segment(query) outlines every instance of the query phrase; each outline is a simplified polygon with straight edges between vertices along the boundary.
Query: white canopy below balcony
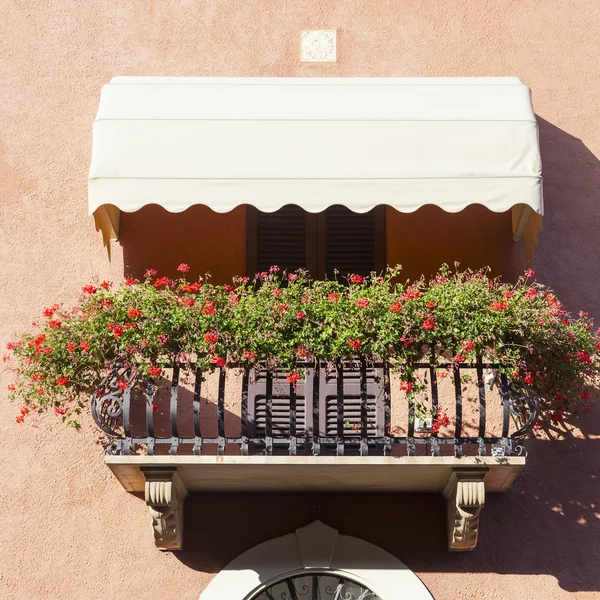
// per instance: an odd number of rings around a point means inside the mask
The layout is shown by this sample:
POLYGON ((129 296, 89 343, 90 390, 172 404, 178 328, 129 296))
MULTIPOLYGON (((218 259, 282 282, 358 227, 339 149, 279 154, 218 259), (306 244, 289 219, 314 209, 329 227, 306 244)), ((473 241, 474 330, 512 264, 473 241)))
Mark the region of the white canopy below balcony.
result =
POLYGON ((343 205, 356 212, 366 212, 379 205, 388 205, 401 212, 412 212, 429 203, 455 213, 472 204, 481 204, 495 212, 513 211, 513 239, 523 240, 528 264, 532 259, 543 212, 541 165, 537 128, 529 89, 516 78, 242 78, 116 77, 102 89, 98 113, 93 128, 93 146, 89 182, 89 208, 106 243, 119 235, 119 211, 131 212, 155 203, 174 213, 199 203, 221 214, 245 203, 267 213, 293 203, 314 214, 334 205, 343 205))

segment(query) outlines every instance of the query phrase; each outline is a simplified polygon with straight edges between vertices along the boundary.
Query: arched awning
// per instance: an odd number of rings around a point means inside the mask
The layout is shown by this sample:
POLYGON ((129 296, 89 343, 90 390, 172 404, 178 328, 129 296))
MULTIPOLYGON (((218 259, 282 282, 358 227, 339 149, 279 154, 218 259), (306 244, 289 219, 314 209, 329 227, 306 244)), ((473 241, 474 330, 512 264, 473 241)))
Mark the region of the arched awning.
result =
POLYGON ((430 203, 455 213, 473 203, 481 204, 498 213, 513 209, 513 237, 524 242, 528 264, 532 259, 543 212, 541 165, 536 121, 528 88, 516 78, 224 78, 116 77, 103 88, 94 127, 92 158, 89 179, 89 208, 106 243, 118 236, 119 211, 133 212, 149 204, 157 204, 172 212, 180 212, 195 204, 203 204, 218 212, 227 212, 244 203, 269 213, 289 204, 296 204, 310 212, 319 212, 338 203, 360 213, 386 204, 402 212, 411 212, 430 203))

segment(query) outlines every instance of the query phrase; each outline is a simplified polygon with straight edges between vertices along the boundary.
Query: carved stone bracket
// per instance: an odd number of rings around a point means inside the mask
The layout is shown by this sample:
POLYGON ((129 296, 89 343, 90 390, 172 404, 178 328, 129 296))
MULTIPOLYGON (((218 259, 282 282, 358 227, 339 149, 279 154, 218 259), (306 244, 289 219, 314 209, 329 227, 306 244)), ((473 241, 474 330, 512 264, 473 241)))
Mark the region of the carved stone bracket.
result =
POLYGON ((156 547, 167 550, 177 550, 182 548, 183 522, 183 505, 187 490, 181 478, 175 468, 142 468, 145 476, 145 501, 149 508, 154 534, 156 547))
POLYGON ((488 469, 464 471, 457 470, 452 472, 444 490, 444 495, 447 499, 448 513, 448 538, 449 550, 456 551, 472 550, 477 542, 480 513, 485 501, 485 487, 484 480, 488 469))

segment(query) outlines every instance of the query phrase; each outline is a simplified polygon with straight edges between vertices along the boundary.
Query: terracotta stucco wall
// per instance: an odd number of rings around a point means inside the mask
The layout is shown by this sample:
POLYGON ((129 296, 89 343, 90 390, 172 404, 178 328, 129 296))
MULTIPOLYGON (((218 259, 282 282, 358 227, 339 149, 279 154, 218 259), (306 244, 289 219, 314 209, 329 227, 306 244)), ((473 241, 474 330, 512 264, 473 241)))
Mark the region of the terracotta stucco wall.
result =
MULTIPOLYGON (((171 268, 180 260, 201 261, 220 278, 243 269, 242 212, 227 221, 231 227, 220 256, 200 239, 225 221, 198 210, 185 222, 152 209, 124 218, 122 245, 115 245, 110 264, 86 208, 86 179, 91 147, 91 129, 101 86, 115 75, 302 76, 452 76, 517 75, 532 88, 543 152, 547 214, 535 265, 539 278, 551 284, 572 308, 584 308, 600 319, 600 271, 598 229, 600 222, 600 122, 598 118, 600 33, 600 4, 595 0, 489 0, 391 1, 158 0, 64 1, 2 0, 0 14, 0 343, 29 325, 47 303, 73 300, 84 283, 95 278, 120 280, 125 272, 152 266, 171 268), (298 60, 299 31, 304 28, 338 28, 338 63, 302 66, 298 60)), ((419 574, 437 599, 500 598, 600 598, 598 476, 600 411, 596 407, 580 428, 557 442, 531 442, 529 467, 509 493, 486 502, 479 546, 471 555, 448 555, 445 550, 443 503, 439 497, 351 496, 201 496, 188 499, 186 516, 187 551, 174 554, 155 551, 145 503, 124 493, 103 463, 102 451, 90 426, 77 433, 50 417, 33 425, 15 425, 16 407, 5 403, 7 373, 0 376, 0 499, 4 520, 0 540, 0 598, 62 599, 77 598, 197 598, 214 573, 245 548, 313 520, 315 506, 321 507, 320 518, 348 534, 361 536, 390 550, 419 574)), ((424 255, 422 270, 458 259, 475 267, 492 262, 496 270, 514 274, 523 267, 520 248, 511 245, 507 215, 492 215, 475 207, 463 215, 440 215, 433 209, 394 217, 394 254, 406 265, 411 255, 424 255)))

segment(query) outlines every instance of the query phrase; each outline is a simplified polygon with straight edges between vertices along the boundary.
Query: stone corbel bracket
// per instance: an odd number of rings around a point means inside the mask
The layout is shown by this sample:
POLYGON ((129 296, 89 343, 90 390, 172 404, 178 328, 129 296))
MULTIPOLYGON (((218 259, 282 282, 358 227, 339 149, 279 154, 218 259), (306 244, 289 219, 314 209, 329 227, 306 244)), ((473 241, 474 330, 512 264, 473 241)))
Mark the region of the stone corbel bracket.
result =
POLYGON ((148 505, 153 527, 156 547, 167 550, 178 550, 182 548, 183 525, 183 506, 187 491, 185 485, 177 472, 176 468, 143 468, 145 479, 145 500, 148 505))
POLYGON ((477 470, 467 471, 454 470, 450 476, 444 490, 444 495, 447 501, 448 513, 448 545, 450 551, 465 551, 472 550, 477 543, 480 513, 485 501, 485 485, 484 480, 488 469, 477 470))

